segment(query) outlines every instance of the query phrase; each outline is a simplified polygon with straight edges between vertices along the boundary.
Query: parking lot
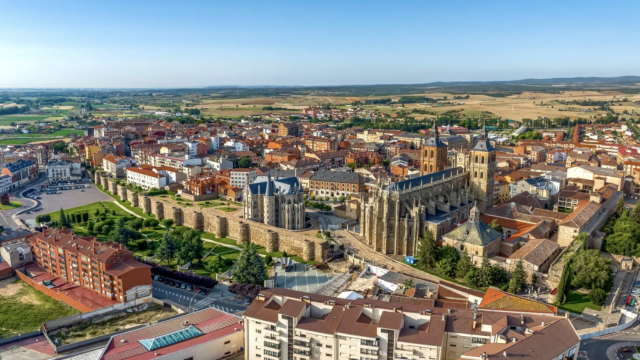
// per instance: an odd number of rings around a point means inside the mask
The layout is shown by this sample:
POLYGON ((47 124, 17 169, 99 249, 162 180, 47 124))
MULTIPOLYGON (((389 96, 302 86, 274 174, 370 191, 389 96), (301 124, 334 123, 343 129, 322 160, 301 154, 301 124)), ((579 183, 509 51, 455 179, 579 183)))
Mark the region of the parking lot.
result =
POLYGON ((247 307, 243 300, 228 292, 226 285, 222 284, 218 284, 215 288, 206 295, 197 294, 193 291, 190 291, 165 284, 159 281, 152 280, 153 292, 153 297, 162 300, 170 300, 185 311, 189 309, 193 311, 202 310, 206 308, 213 308, 230 313, 235 313, 244 311, 247 307))
POLYGON ((286 272, 278 265, 274 267, 276 274, 275 286, 305 292, 313 292, 322 284, 328 281, 332 276, 324 272, 309 268, 310 269, 305 271, 306 264, 296 263, 290 272, 286 272))
POLYGON ((85 205, 101 201, 113 201, 113 199, 96 188, 92 183, 88 183, 89 187, 90 188, 69 190, 61 190, 62 194, 58 194, 50 195, 45 192, 36 195, 41 198, 42 210, 38 212, 31 212, 31 214, 23 214, 16 216, 21 219, 22 219, 31 224, 35 224, 35 219, 37 215, 50 213, 61 210, 59 208, 67 209, 85 205))

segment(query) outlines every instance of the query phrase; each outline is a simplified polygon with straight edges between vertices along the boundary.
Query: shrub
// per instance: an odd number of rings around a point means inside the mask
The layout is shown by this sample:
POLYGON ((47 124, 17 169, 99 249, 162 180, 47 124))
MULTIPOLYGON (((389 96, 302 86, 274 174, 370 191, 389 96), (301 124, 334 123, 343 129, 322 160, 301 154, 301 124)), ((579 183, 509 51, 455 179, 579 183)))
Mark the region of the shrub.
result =
POLYGON ((324 235, 327 237, 330 237, 331 233, 330 235, 330 231, 326 230, 328 231, 324 231, 324 235))
POLYGON ((87 222, 89 219, 89 212, 87 211, 88 212, 83 212, 82 215, 82 220, 83 222, 87 222))
POLYGON ((103 213, 99 215, 99 219, 102 221, 103 221, 107 219, 107 215, 103 213))
POLYGON ((288 256, 287 252, 285 251, 284 250, 282 257, 287 258, 288 256))
POLYGON ((106 235, 107 234, 109 234, 111 230, 110 226, 105 224, 106 225, 103 225, 101 229, 102 233, 106 235))
POLYGON ((270 265, 271 264, 273 260, 272 261, 272 256, 268 254, 268 255, 265 256, 264 261, 266 265, 270 265))
POLYGON ((163 225, 168 228, 172 226, 174 222, 172 219, 163 219, 162 222, 163 225))
POLYGON ((588 296, 592 303, 596 305, 600 306, 604 305, 607 296, 606 292, 602 289, 598 288, 595 288, 589 292, 588 296))
POLYGON ((112 226, 116 223, 115 222, 113 219, 108 219, 103 222, 103 223, 107 225, 112 226))
POLYGON ((41 223, 46 223, 51 221, 51 219, 50 215, 46 214, 42 215, 38 215, 36 218, 36 223, 40 224, 41 223))
POLYGON ((148 248, 148 244, 147 240, 142 240, 137 243, 138 250, 147 250, 148 248))
POLYGON ((262 286, 253 284, 233 284, 228 287, 229 292, 236 294, 240 296, 247 297, 251 299, 255 299, 262 290, 262 286))

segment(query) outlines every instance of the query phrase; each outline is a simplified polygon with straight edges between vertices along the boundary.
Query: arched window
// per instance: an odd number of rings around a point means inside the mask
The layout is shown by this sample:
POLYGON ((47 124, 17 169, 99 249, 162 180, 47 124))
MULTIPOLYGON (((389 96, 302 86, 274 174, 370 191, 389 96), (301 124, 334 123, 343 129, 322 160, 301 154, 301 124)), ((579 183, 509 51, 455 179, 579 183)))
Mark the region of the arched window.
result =
POLYGON ((481 164, 484 164, 484 160, 485 158, 483 155, 481 158, 481 164))
POLYGON ((430 165, 430 171, 432 174, 433 170, 433 165, 430 165))
POLYGON ((482 180, 483 176, 483 172, 480 172, 480 177, 482 180))
POLYGON ((476 154, 475 159, 475 163, 478 163, 478 157, 476 154))
POLYGON ((433 158, 434 157, 434 153, 432 149, 430 152, 430 157, 433 158))

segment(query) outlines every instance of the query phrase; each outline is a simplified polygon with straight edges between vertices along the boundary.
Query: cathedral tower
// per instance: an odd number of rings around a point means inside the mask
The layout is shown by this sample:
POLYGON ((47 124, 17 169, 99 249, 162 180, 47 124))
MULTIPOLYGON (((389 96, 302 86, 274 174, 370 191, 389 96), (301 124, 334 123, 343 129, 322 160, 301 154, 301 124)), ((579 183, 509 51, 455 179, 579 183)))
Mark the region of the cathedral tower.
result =
POLYGON ((424 175, 444 170, 447 168, 448 161, 447 152, 447 145, 440 140, 437 128, 435 122, 432 131, 433 137, 426 141, 421 148, 421 174, 424 175))
POLYGON ((470 166, 471 194, 476 200, 477 208, 482 212, 493 206, 494 190, 494 184, 496 164, 496 152, 488 139, 488 135, 485 127, 483 127, 483 135, 484 139, 479 141, 471 151, 469 160, 470 166))

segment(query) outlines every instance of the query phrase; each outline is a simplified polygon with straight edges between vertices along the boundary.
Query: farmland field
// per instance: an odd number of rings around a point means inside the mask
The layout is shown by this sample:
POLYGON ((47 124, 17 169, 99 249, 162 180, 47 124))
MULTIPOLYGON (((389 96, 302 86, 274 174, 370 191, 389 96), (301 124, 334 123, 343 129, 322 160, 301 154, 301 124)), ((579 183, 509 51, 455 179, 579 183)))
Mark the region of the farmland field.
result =
POLYGON ((45 119, 54 118, 61 120, 65 118, 61 115, 49 114, 43 115, 6 115, 0 116, 0 125, 8 126, 13 122, 19 123, 24 122, 37 122, 45 120, 45 119))
POLYGON ((40 142, 44 140, 63 140, 63 138, 68 136, 71 134, 83 135, 83 130, 59 130, 49 134, 28 133, 30 134, 10 134, 4 135, 4 138, 0 140, 0 145, 15 145, 24 144, 32 142, 40 142))

